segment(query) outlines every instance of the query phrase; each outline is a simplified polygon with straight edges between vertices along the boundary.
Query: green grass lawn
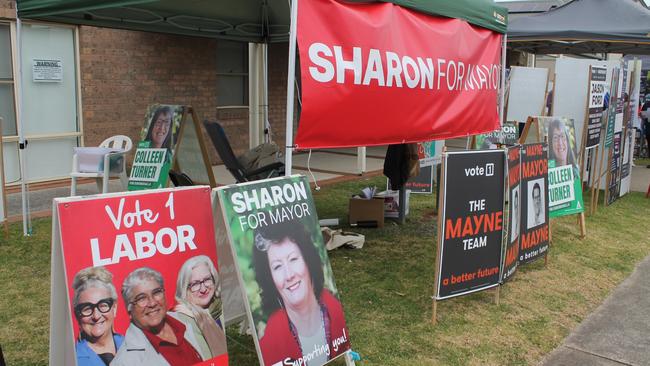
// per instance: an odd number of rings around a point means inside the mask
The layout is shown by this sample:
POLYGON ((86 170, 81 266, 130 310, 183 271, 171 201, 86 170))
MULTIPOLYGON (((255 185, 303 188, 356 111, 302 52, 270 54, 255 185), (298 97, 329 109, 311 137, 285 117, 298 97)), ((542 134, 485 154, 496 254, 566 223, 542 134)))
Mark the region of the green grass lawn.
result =
MULTIPOLYGON (((581 241, 575 215, 553 220, 553 238, 547 266, 541 261, 519 268, 512 281, 501 287, 499 305, 494 304, 494 291, 487 291, 440 302, 438 306, 438 325, 431 325, 435 248, 434 196, 428 195, 411 195, 411 215, 401 227, 389 221, 384 229, 354 229, 367 237, 362 250, 339 249, 329 253, 345 311, 353 347, 362 357, 361 365, 535 365, 562 341, 574 327, 601 303, 614 287, 630 274, 636 264, 650 253, 650 226, 646 224, 650 213, 650 200, 635 192, 607 207, 600 206, 596 215, 587 218, 587 238, 581 241)), ((23 238, 21 224, 11 224, 8 238, 0 235, 0 340, 8 365, 42 365, 47 363, 49 331, 49 288, 51 220, 34 220, 34 236, 23 238)), ((368 185, 385 186, 385 178, 378 177, 325 187, 314 193, 320 218, 339 218, 346 222, 347 197, 368 185)), ((253 365, 256 361, 250 337, 234 335, 236 327, 230 327, 229 345, 232 365, 253 365)))

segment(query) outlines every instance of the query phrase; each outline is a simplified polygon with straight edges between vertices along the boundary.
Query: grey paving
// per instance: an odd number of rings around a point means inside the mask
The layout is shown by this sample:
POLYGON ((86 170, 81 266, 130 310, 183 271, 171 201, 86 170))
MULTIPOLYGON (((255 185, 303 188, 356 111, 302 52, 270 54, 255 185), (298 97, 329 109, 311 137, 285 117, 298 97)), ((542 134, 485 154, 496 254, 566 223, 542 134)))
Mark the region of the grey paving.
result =
POLYGON ((632 167, 632 178, 630 187, 632 191, 639 192, 643 192, 643 193, 647 192, 648 186, 650 183, 650 169, 643 165, 632 167))
MULTIPOLYGON (((36 212, 51 211, 53 199, 59 197, 66 197, 70 196, 70 186, 63 187, 35 190, 29 192, 29 212, 35 213, 36 212)), ((7 194, 6 200, 7 208, 7 217, 22 216, 22 205, 21 192, 16 193, 7 194)), ((100 193, 95 183, 81 184, 77 186, 77 195, 88 195, 100 193)), ((109 192, 118 192, 122 190, 119 180, 111 180, 109 183, 109 192)))
POLYGON ((587 317, 567 338, 564 343, 545 358, 541 365, 545 366, 568 365, 650 365, 650 255, 638 265, 632 275, 619 285, 600 307, 587 317))

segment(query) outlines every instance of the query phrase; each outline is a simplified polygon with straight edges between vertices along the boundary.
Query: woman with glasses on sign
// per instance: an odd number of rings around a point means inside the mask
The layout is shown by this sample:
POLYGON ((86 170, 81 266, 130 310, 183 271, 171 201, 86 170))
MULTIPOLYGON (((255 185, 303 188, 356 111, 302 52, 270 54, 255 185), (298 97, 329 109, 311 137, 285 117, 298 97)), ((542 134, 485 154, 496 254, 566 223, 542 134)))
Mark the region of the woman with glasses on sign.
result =
POLYGON ((155 111, 149 125, 146 136, 144 140, 150 142, 149 148, 162 148, 166 149, 165 162, 171 162, 172 158, 172 141, 174 112, 170 106, 159 106, 155 111))
POLYGON ((169 365, 173 366, 192 365, 208 359, 210 355, 202 353, 195 336, 196 332, 191 324, 186 324, 176 318, 176 314, 168 311, 163 279, 159 272, 147 267, 143 267, 135 270, 128 275, 122 284, 122 293, 131 321, 126 333, 123 344, 110 366, 148 366, 169 365))
POLYGON ((80 271, 75 275, 72 286, 74 314, 78 324, 80 332, 76 346, 77 366, 105 366, 110 364, 123 342, 123 336, 115 333, 112 328, 116 314, 117 293, 112 281, 112 274, 103 267, 90 267, 80 271))
POLYGON ((572 165, 574 176, 579 176, 579 170, 576 163, 573 150, 571 146, 568 131, 563 121, 559 119, 554 119, 550 124, 548 128, 549 160, 554 161, 555 167, 558 167, 568 165, 572 165))
POLYGON ((171 148, 171 130, 173 119, 173 112, 170 106, 161 106, 156 109, 150 123, 145 140, 151 142, 149 148, 171 148))
POLYGON ((174 309, 179 320, 195 325, 195 336, 203 353, 209 353, 213 358, 227 352, 225 334, 221 326, 222 303, 220 299, 220 287, 219 276, 211 259, 203 254, 189 259, 184 263, 179 271, 175 296, 177 303, 174 309))
POLYGON ((254 237, 253 260, 256 280, 261 289, 262 308, 269 317, 259 343, 265 365, 274 365, 290 358, 296 365, 301 358, 308 357, 307 365, 316 365, 323 364, 345 351, 349 346, 342 306, 339 301, 324 285, 325 279, 322 261, 320 255, 304 225, 297 221, 287 221, 258 228, 254 237))

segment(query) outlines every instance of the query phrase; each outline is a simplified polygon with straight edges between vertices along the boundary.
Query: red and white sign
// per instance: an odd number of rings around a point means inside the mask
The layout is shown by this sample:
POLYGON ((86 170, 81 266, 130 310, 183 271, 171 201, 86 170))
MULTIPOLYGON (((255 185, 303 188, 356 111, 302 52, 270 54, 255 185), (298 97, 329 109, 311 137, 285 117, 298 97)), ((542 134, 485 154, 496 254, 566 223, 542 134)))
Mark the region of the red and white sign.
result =
MULTIPOLYGON (((134 270, 147 267, 161 273, 164 283, 164 296, 168 313, 174 309, 177 282, 181 268, 188 259, 199 256, 205 256, 217 267, 217 256, 209 187, 193 187, 185 189, 172 189, 86 198, 59 199, 55 203, 58 216, 58 223, 69 302, 68 306, 75 340, 79 339, 81 316, 75 315, 73 281, 77 273, 89 267, 102 267, 112 274, 112 283, 117 291, 117 309, 113 322, 113 333, 125 335, 130 322, 130 317, 121 291, 124 280, 134 270)), ((213 365, 227 365, 227 354, 211 359, 213 365)), ((59 244, 56 237, 53 245, 59 244)))
POLYGON ((366 146, 445 139, 493 131, 499 127, 497 100, 501 71, 500 59, 502 35, 470 24, 462 20, 421 14, 390 3, 353 4, 329 0, 311 0, 298 3, 298 38, 302 84, 302 109, 295 143, 299 149, 326 147, 366 146))

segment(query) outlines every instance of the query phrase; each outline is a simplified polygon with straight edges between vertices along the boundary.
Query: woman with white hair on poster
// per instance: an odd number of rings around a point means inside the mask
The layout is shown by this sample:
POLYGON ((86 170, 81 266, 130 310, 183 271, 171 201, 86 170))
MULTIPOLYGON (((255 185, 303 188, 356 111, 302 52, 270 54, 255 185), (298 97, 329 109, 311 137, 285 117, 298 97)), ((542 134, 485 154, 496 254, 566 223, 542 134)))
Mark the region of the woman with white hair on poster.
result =
POLYGON ((82 366, 100 366, 109 365, 123 342, 124 337, 114 332, 113 325, 116 315, 117 293, 112 281, 112 274, 103 267, 89 267, 80 271, 75 275, 72 286, 73 294, 73 307, 75 317, 79 326, 79 339, 76 344, 77 365, 82 366))
POLYGON ((215 357, 227 352, 226 337, 221 325, 222 304, 220 298, 220 285, 219 276, 213 263, 206 255, 201 255, 190 258, 183 264, 178 273, 175 297, 177 304, 174 309, 178 318, 185 323, 191 322, 195 324, 196 337, 201 348, 215 357))

